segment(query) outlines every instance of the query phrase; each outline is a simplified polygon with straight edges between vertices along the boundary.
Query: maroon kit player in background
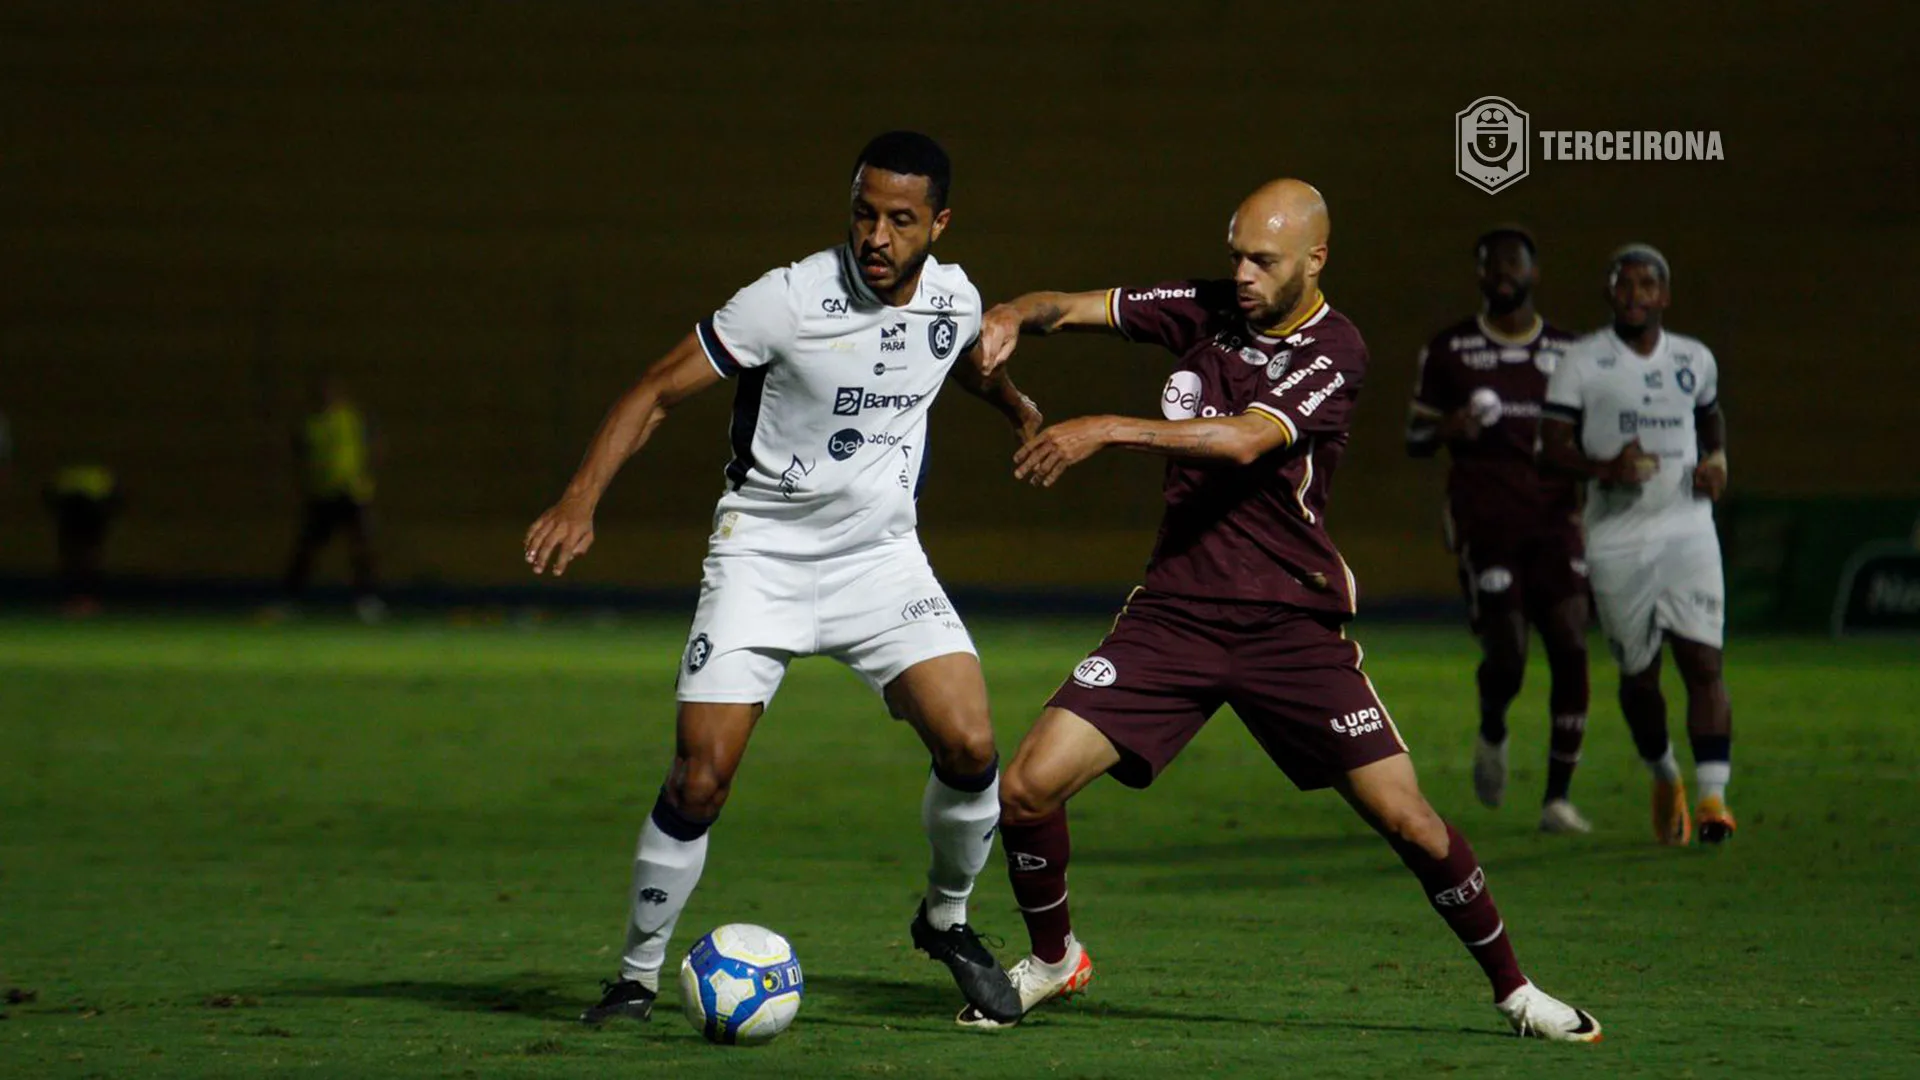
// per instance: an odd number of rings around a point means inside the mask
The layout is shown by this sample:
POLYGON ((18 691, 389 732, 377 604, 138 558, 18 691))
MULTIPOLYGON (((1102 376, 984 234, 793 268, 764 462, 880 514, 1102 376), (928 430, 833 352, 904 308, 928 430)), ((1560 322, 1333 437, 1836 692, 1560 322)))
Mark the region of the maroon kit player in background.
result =
MULTIPOLYGON (((1332 786, 1383 836, 1416 875, 1433 905, 1487 972, 1498 1008, 1519 1033, 1588 1042, 1601 1034, 1596 1020, 1538 990, 1523 975, 1468 841, 1428 806, 1396 728, 1361 667, 1361 650, 1342 631, 1354 608, 1355 582, 1324 529, 1331 479, 1342 452, 1368 358, 1360 334, 1321 294, 1317 284, 1327 256, 1328 213, 1319 192, 1300 180, 1265 185, 1238 208, 1228 235, 1234 277, 1073 294, 1034 292, 987 313, 982 344, 989 371, 1010 356, 1018 334, 1099 329, 1163 347, 1179 359, 1161 397, 1164 421, 1093 415, 1039 432, 1016 454, 1016 475, 1050 487, 1066 469, 1111 446, 1167 456, 1164 517, 1143 587, 1135 589, 1106 640, 1074 670, 1027 734, 1001 780, 1001 828, 1015 896, 1027 922, 1033 952, 1010 971, 1024 1010, 1087 985, 1092 961, 1072 935, 1067 903, 1068 799, 1104 773, 1132 787, 1146 787, 1223 704, 1230 705, 1278 766, 1303 790, 1332 786)), ((963 1025, 1000 1026, 970 1008, 958 1017, 963 1025)))
POLYGON ((1572 479, 1540 470, 1534 457, 1547 381, 1572 335, 1549 325, 1536 313, 1533 297, 1538 278, 1535 242, 1526 231, 1509 225, 1481 235, 1475 248, 1484 312, 1443 329, 1421 350, 1406 437, 1409 454, 1430 457, 1444 444, 1451 458, 1447 484, 1447 541, 1457 561, 1474 631, 1484 655, 1477 671, 1480 715, 1473 780, 1478 798, 1490 808, 1501 804, 1507 780, 1507 710, 1523 683, 1530 623, 1538 628, 1549 660, 1552 733, 1540 828, 1550 833, 1590 832, 1590 825, 1567 798, 1584 736, 1589 696, 1586 632, 1588 605, 1578 486, 1572 479))

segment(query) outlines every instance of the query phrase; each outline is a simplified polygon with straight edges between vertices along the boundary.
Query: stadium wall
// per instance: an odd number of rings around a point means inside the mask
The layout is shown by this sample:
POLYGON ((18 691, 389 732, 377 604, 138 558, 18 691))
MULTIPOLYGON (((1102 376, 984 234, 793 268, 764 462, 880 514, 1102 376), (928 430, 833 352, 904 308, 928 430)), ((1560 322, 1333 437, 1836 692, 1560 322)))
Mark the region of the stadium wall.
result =
MULTIPOLYGON (((1899 36, 1858 29, 1893 21, 1894 4, 1809 19, 1789 5, 1615 5, 1599 27, 1588 9, 1463 4, 1366 6, 1337 12, 1234 3, 983 4, 385 5, 202 3, 95 5, 29 0, 9 6, 0 40, 0 89, 9 101, 0 147, 0 400, 18 448, 0 499, 0 575, 43 573, 53 550, 36 487, 58 465, 110 463, 129 493, 110 567, 151 577, 273 578, 294 530, 289 433, 313 372, 338 371, 379 422, 387 445, 379 503, 389 579, 484 584, 516 580, 519 531, 561 485, 603 407, 638 370, 742 283, 838 239, 848 159, 875 130, 910 124, 942 137, 956 158, 955 220, 940 255, 964 263, 989 299, 1036 287, 1086 288, 1221 271, 1227 213, 1261 179, 1292 172, 1322 186, 1335 218, 1327 293, 1367 333, 1375 359, 1331 519, 1368 596, 1445 596, 1453 586, 1438 530, 1439 466, 1405 459, 1399 437, 1416 349, 1431 331, 1475 307, 1468 245, 1491 222, 1524 220, 1544 243, 1543 310, 1576 329, 1598 324, 1601 260, 1629 238, 1659 244, 1675 263, 1674 327, 1707 340, 1722 360, 1737 491, 1890 497, 1920 493, 1919 380, 1899 315, 1920 286, 1920 166, 1911 132, 1920 115, 1899 36), (1485 92, 1512 95, 1543 129, 1718 129, 1725 162, 1548 164, 1496 197, 1451 176, 1453 112, 1485 92)), ((1156 463, 1120 454, 1096 459, 1044 494, 1010 481, 1009 441, 991 414, 955 396, 937 408, 923 528, 938 564, 956 585, 1115 589, 1137 579, 1157 514, 1156 463)), ((687 405, 612 491, 582 581, 668 589, 691 584, 726 450, 727 390, 687 405)), ((1154 409, 1167 359, 1113 340, 1030 342, 1016 373, 1053 416, 1154 409)))

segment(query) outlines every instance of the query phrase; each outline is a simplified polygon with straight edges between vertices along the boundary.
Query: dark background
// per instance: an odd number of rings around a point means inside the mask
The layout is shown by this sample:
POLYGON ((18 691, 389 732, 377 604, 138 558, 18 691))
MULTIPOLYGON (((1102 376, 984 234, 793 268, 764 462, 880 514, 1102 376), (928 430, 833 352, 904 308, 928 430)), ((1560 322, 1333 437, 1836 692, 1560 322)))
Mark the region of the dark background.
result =
MULTIPOLYGON (((18 443, 12 481, 0 493, 0 575, 46 571, 52 547, 36 488, 56 465, 99 460, 119 470, 131 499, 108 565, 146 576, 273 578, 295 525, 289 437, 313 371, 339 371, 384 429, 390 452, 379 479, 390 578, 482 583, 516 579, 519 532, 559 489, 605 405, 635 373, 744 282, 839 239, 850 159, 871 133, 902 125, 934 133, 956 159, 955 220, 939 254, 964 264, 990 300, 1037 287, 1087 288, 1222 271, 1225 221, 1239 197, 1276 174, 1306 177, 1328 195, 1334 223, 1326 292, 1367 333, 1375 359, 1331 522, 1368 595, 1445 594, 1452 581, 1436 528, 1440 466, 1405 460, 1399 438, 1417 347, 1438 326, 1475 310, 1469 243, 1489 223, 1523 220, 1543 242, 1545 313, 1572 329, 1598 326, 1603 258, 1627 239, 1658 244, 1675 265, 1674 329, 1702 337, 1721 358, 1735 490, 1787 496, 1920 492, 1909 314, 1920 286, 1915 51, 1902 4, 1367 5, 1338 13, 1270 3, 936 4, 265 3, 89 4, 12 0, 0 12, 0 397, 18 443), (1541 129, 1718 129, 1725 162, 1545 163, 1497 197, 1452 176, 1453 113, 1484 93, 1512 97, 1541 129)), ((1154 462, 1110 454, 1043 494, 1013 484, 998 419, 956 395, 936 408, 933 469, 921 511, 928 548, 954 584, 1097 586, 1134 580, 1159 510, 1154 462)), ((726 388, 679 412, 611 491, 585 581, 691 585, 725 455, 726 388)), ((1030 342, 1015 373, 1055 418, 1097 411, 1153 412, 1167 359, 1116 340, 1030 342)))

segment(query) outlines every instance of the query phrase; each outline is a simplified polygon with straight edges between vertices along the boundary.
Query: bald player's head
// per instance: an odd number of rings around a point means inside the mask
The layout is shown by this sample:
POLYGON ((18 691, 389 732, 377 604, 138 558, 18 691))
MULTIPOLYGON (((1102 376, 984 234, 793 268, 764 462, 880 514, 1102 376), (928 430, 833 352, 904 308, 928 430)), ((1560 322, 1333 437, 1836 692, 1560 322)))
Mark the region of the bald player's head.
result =
POLYGON ((1250 323, 1260 328, 1271 328, 1286 321, 1303 304, 1311 303, 1327 258, 1330 221, 1324 198, 1311 184, 1291 178, 1270 181, 1245 198, 1231 221, 1228 239, 1239 305, 1250 323))

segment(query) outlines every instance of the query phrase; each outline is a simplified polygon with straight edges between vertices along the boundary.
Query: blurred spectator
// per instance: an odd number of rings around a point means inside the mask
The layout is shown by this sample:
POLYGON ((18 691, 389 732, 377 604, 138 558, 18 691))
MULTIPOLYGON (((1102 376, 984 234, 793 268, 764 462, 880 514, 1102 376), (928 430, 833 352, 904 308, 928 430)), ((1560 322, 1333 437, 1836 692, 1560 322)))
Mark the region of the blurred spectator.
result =
POLYGON ((59 469, 45 489, 45 499, 55 518, 60 580, 67 615, 80 618, 98 613, 105 539, 111 522, 121 509, 124 500, 114 471, 100 465, 75 465, 59 469))
POLYGON ((327 376, 317 386, 316 411, 306 418, 296 433, 295 445, 304 505, 304 517, 284 583, 289 602, 299 602, 310 584, 314 561, 336 531, 345 532, 350 556, 356 611, 363 621, 374 622, 384 618, 386 608, 376 592, 375 560, 370 517, 375 488, 373 473, 375 444, 367 419, 338 380, 327 376))

